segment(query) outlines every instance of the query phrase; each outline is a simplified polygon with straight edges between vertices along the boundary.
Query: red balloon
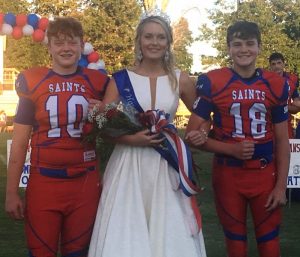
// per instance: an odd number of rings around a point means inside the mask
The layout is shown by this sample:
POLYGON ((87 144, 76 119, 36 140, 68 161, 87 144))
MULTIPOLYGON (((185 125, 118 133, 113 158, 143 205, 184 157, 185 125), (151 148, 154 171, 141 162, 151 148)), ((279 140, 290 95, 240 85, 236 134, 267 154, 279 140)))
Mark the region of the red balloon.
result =
POLYGON ((45 36, 45 32, 44 31, 40 29, 37 29, 33 32, 32 37, 33 41, 37 42, 41 42, 43 41, 45 36))
POLYGON ((27 15, 23 14, 17 14, 16 17, 16 26, 18 26, 22 27, 27 24, 27 15))
POLYGON ((4 18, 4 14, 2 13, 0 13, 0 24, 3 24, 4 18))
POLYGON ((45 31, 47 29, 49 22, 48 18, 42 17, 43 18, 39 19, 38 26, 38 28, 45 31))
POLYGON ((14 39, 18 39, 22 38, 23 34, 22 27, 16 26, 13 28, 12 34, 11 34, 14 39))
POLYGON ((98 61, 100 57, 98 53, 96 51, 92 51, 94 52, 90 53, 87 57, 89 63, 93 62, 93 63, 98 61))

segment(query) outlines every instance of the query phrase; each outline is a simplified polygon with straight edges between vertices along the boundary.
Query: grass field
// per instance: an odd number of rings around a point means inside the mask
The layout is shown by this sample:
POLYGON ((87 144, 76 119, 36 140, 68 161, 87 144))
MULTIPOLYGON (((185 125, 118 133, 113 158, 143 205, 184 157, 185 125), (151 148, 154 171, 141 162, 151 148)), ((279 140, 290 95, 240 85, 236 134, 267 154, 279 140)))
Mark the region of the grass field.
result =
MULTIPOLYGON (((201 167, 201 171, 199 175, 199 180, 204 190, 199 196, 199 202, 203 217, 203 229, 208 257, 225 257, 226 255, 223 240, 222 230, 216 217, 213 201, 210 183, 211 173, 210 166, 212 155, 208 153, 201 153, 196 154, 196 162, 201 167)), ((0 257, 23 257, 27 256, 23 231, 23 223, 10 220, 4 212, 5 186, 6 176, 6 140, 10 138, 12 134, 0 133, 0 257)), ((290 207, 284 207, 284 216, 281 231, 281 235, 282 257, 300 257, 300 202, 292 202, 290 207)), ((249 257, 258 257, 255 241, 253 237, 253 231, 249 228, 249 257)), ((249 226, 251 227, 251 221, 249 221, 249 226)))

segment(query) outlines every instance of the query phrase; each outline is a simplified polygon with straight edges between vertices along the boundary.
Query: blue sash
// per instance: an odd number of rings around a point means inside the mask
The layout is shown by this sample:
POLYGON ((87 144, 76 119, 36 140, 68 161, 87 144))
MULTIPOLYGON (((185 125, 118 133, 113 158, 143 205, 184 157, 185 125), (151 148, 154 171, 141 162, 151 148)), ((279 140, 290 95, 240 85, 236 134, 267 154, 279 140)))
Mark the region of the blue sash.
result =
MULTIPOLYGON (((199 190, 195 183, 193 179, 193 174, 192 161, 191 154, 189 149, 183 141, 177 134, 176 128, 173 124, 169 123, 164 127, 161 132, 165 137, 165 147, 153 147, 179 174, 179 186, 183 191, 185 195, 190 196, 198 193, 199 190)), ((144 113, 144 111, 138 102, 133 89, 127 70, 124 69, 113 74, 120 96, 122 102, 129 106, 134 108, 140 113, 144 113)))

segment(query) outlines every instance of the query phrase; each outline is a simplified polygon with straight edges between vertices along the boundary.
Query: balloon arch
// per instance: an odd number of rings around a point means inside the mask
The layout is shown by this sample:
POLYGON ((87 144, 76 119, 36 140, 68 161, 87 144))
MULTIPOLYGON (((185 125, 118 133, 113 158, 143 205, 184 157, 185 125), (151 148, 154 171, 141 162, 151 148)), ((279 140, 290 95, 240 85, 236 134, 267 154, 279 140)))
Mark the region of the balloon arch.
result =
MULTIPOLYGON (((48 40, 46 35, 46 31, 49 23, 49 19, 45 17, 40 17, 35 14, 18 14, 16 15, 12 13, 0 13, 0 35, 4 35, 11 36, 17 40, 25 36, 31 36, 34 42, 47 44, 48 40)), ((104 61, 100 59, 99 52, 95 51, 91 43, 85 41, 84 49, 78 64, 83 67, 86 67, 91 69, 95 69, 105 73, 105 65, 104 61)))

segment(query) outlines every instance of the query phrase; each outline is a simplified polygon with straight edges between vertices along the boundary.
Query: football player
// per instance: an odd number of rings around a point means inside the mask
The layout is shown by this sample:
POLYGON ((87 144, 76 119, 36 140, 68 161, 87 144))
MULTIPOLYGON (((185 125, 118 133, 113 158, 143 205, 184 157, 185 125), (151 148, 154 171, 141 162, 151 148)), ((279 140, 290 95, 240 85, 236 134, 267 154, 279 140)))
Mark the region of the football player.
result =
POLYGON ((280 253, 278 236, 281 219, 281 212, 280 207, 286 203, 285 191, 289 164, 289 146, 287 128, 287 110, 288 87, 285 79, 277 74, 256 67, 256 59, 260 51, 261 43, 261 34, 256 23, 245 21, 239 21, 228 27, 227 33, 227 49, 232 62, 232 66, 211 71, 199 76, 197 84, 198 96, 187 129, 186 140, 195 147, 201 147, 196 144, 202 124, 210 120, 212 112, 212 137, 201 148, 205 150, 214 152, 213 169, 213 176, 212 180, 215 197, 215 203, 218 216, 223 227, 229 257, 247 257, 247 208, 249 207, 254 222, 256 238, 260 257, 279 257, 280 253))
POLYGON ((270 69, 273 71, 286 78, 288 82, 289 86, 289 98, 288 103, 289 115, 288 126, 289 138, 292 139, 294 138, 294 132, 292 124, 292 115, 290 114, 295 114, 299 112, 300 110, 300 99, 298 90, 299 84, 298 76, 294 74, 285 71, 285 61, 284 56, 280 53, 275 52, 270 55, 269 60, 270 69))
POLYGON ((20 73, 16 82, 16 90, 19 96, 19 102, 14 121, 14 132, 7 176, 6 210, 10 217, 17 220, 25 218, 25 230, 30 257, 52 257, 57 256, 57 251, 61 250, 61 256, 86 256, 96 213, 101 187, 94 146, 82 143, 82 128, 87 117, 88 107, 90 99, 101 99, 109 77, 98 71, 80 67, 78 63, 83 47, 83 31, 81 23, 73 18, 63 17, 50 22, 47 32, 48 40, 48 49, 52 59, 52 67, 33 68, 20 73), (24 202, 18 192, 18 187, 29 140, 31 138, 31 160, 30 175, 24 202))

